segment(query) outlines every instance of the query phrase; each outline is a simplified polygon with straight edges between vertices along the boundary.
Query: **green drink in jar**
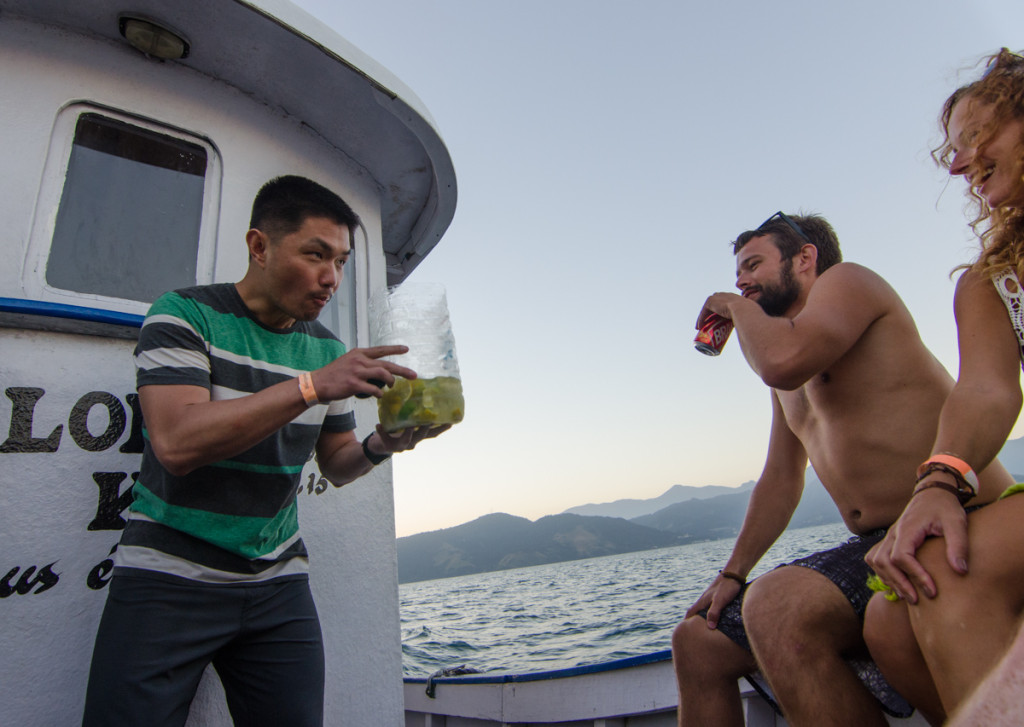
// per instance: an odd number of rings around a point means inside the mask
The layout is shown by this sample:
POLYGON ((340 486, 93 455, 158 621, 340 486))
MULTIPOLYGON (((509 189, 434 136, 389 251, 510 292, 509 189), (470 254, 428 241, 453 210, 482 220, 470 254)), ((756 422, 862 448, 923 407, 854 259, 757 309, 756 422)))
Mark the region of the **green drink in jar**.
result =
POLYGON ((412 379, 397 378, 394 385, 386 388, 378 403, 379 421, 387 433, 394 433, 411 427, 434 426, 457 423, 462 420, 464 412, 464 400, 461 382, 458 378, 449 376, 412 379))

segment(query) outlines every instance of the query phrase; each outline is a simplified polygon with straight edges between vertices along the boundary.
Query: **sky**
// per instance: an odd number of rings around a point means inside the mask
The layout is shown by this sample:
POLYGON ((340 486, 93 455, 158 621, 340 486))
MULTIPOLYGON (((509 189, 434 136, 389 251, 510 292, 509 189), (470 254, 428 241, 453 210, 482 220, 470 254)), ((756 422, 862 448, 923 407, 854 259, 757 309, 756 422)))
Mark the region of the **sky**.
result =
POLYGON ((466 400, 466 419, 440 437, 394 459, 397 536, 450 527, 496 511, 534 519, 583 504, 657 496, 675 484, 737 486, 759 476, 766 455, 770 415, 769 391, 747 365, 734 339, 717 358, 693 350, 694 321, 709 293, 734 289, 735 263, 728 243, 777 211, 824 214, 837 231, 846 259, 874 269, 896 289, 909 308, 926 343, 954 377, 958 368, 950 270, 973 259, 977 246, 966 223, 964 186, 933 164, 929 151, 940 140, 936 119, 942 103, 956 87, 978 75, 980 59, 1004 46, 1024 49, 1024 4, 1017 0, 865 0, 855 3, 743 0, 729 2, 568 0, 294 0, 297 4, 385 67, 414 92, 428 109, 452 157, 458 181, 458 206, 447 234, 408 280, 445 284, 466 400))

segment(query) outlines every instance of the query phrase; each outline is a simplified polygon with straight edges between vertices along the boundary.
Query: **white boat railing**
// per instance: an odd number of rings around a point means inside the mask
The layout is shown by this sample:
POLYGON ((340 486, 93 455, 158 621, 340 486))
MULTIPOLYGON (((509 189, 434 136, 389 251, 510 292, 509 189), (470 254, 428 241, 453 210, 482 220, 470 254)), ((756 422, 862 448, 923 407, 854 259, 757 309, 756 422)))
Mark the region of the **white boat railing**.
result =
MULTIPOLYGON (((548 727, 675 727, 678 701, 670 650, 589 666, 526 674, 477 674, 433 678, 433 698, 427 695, 428 678, 407 678, 404 683, 405 727, 467 727, 541 725, 548 727)), ((786 727, 787 722, 742 678, 739 683, 747 727, 786 727)), ((890 719, 892 727, 928 727, 919 715, 904 720, 890 719)))

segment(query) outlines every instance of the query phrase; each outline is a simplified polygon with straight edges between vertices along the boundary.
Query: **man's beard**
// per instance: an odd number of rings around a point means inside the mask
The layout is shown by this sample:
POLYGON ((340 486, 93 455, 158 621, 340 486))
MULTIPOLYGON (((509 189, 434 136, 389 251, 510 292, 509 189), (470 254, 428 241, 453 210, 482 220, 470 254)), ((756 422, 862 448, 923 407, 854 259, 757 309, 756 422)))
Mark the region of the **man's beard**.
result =
POLYGON ((756 301, 769 316, 778 317, 783 316, 796 301, 801 293, 793 276, 793 262, 791 258, 783 264, 779 280, 777 285, 762 285, 760 289, 760 295, 756 301))

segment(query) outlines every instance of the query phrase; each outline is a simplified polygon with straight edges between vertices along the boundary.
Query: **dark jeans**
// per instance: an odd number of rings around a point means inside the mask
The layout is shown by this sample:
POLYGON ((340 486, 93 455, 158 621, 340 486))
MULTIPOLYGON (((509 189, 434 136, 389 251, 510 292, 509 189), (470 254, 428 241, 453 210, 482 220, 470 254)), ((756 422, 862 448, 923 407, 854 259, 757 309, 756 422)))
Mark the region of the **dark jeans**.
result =
POLYGON ((186 722, 189 708, 205 667, 212 662, 223 685, 233 721, 239 727, 321 727, 323 722, 324 654, 319 618, 306 579, 288 579, 259 584, 210 585, 148 576, 117 575, 110 581, 108 596, 95 642, 82 727, 179 727, 186 722))

